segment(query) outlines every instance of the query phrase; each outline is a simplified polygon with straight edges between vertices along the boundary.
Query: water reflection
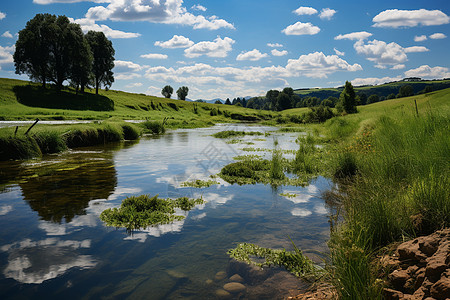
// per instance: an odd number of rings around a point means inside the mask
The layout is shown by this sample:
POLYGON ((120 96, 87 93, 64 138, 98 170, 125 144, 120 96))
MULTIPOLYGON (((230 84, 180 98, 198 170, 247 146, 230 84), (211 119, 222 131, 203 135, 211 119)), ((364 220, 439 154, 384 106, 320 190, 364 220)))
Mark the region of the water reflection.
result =
POLYGON ((82 269, 87 269, 92 268, 98 263, 89 255, 83 255, 77 252, 83 249, 91 248, 91 240, 76 241, 70 240, 62 240, 54 238, 47 238, 46 240, 34 241, 26 239, 19 242, 2 246, 0 250, 8 253, 8 263, 3 272, 5 277, 14 279, 19 282, 24 283, 31 283, 38 284, 61 275, 70 269, 76 267, 82 269))
POLYGON ((84 215, 88 206, 89 201, 96 199, 106 199, 112 194, 117 184, 117 179, 115 167, 112 160, 112 154, 108 153, 91 151, 72 152, 68 160, 60 161, 56 159, 34 164, 24 164, 22 173, 26 174, 26 179, 19 183, 23 194, 24 199, 34 211, 36 211, 43 220, 60 223, 64 220, 66 223, 70 223, 76 215, 84 215))

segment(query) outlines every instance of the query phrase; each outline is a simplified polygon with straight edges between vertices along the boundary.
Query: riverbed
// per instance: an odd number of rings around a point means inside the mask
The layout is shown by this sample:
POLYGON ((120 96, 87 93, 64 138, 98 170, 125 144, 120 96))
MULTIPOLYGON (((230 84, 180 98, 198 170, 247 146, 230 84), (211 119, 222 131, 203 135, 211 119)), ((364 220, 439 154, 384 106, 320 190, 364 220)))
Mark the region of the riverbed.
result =
POLYGON ((226 252, 241 242, 250 242, 265 247, 293 249, 290 239, 310 257, 320 253, 326 256, 331 210, 320 196, 332 187, 331 181, 321 177, 314 180, 307 187, 256 185, 231 185, 218 178, 219 183, 206 188, 181 187, 184 181, 207 180, 238 155, 271 155, 268 151, 244 151, 245 148, 272 149, 275 137, 282 150, 298 150, 295 140, 301 133, 278 133, 274 127, 220 124, 210 128, 172 130, 161 136, 147 136, 136 142, 126 142, 97 147, 79 148, 33 160, 0 163, 0 294, 3 299, 78 299, 82 298, 149 299, 215 299, 221 297, 245 299, 281 299, 306 287, 301 281, 293 280, 285 270, 277 269, 258 271, 230 260, 226 252), (127 196, 147 194, 173 198, 184 196, 201 197, 207 202, 186 213, 184 220, 131 233, 125 230, 106 227, 99 219, 99 214, 105 209, 118 206, 127 196), (210 135, 223 130, 259 131, 265 134, 261 136, 245 136, 239 141, 231 144, 210 135), (238 294, 220 294, 230 277, 239 273, 246 289, 238 294))

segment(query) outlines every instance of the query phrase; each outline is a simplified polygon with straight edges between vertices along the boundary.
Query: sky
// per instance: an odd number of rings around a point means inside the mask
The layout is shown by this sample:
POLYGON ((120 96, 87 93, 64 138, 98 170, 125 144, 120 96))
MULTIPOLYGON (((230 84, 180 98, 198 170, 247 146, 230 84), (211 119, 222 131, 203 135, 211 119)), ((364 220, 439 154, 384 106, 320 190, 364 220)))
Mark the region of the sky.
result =
POLYGON ((329 87, 342 86, 348 79, 353 85, 380 84, 408 77, 420 77, 424 79, 450 78, 450 0, 384 0, 372 1, 350 0, 215 0, 16 0, 0 2, 0 77, 28 79, 27 75, 16 75, 12 56, 19 31, 38 13, 65 15, 80 25, 84 32, 91 30, 102 31, 112 41, 115 51, 114 82, 111 89, 160 96, 164 85, 171 85, 175 92, 181 85, 189 88, 189 99, 220 99, 264 95, 269 89, 329 87))

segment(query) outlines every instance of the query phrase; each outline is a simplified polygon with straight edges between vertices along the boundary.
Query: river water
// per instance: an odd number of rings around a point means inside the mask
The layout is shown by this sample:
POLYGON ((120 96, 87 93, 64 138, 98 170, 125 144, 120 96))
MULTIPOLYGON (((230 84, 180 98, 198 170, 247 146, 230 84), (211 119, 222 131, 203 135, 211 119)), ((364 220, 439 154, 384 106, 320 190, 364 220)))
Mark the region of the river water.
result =
POLYGON ((241 242, 248 242, 267 247, 292 249, 291 240, 313 258, 315 253, 326 253, 331 210, 321 198, 321 193, 331 188, 330 180, 319 177, 306 187, 257 185, 231 185, 219 179, 220 184, 201 189, 181 186, 182 182, 198 179, 207 180, 211 174, 215 174, 236 155, 255 154, 270 156, 270 152, 244 152, 243 147, 273 149, 273 138, 277 137, 280 149, 293 150, 298 148, 294 141, 300 133, 274 133, 275 128, 268 127, 224 124, 204 129, 187 129, 170 131, 164 135, 144 137, 138 142, 127 142, 98 147, 81 148, 35 160, 16 162, 0 162, 0 294, 2 299, 212 299, 220 298, 238 299, 280 299, 304 289, 306 285, 281 269, 259 270, 231 260, 225 252, 241 242), (128 234, 125 230, 105 227, 98 216, 105 208, 118 207, 126 196, 157 193, 161 197, 202 197, 207 203, 187 212, 185 220, 128 234), (239 144, 228 144, 210 135, 216 132, 229 129, 268 132, 268 136, 246 136, 239 144), (235 273, 241 276, 246 289, 236 294, 224 294, 223 287, 235 273), (283 197, 282 193, 295 194, 295 197, 283 197))

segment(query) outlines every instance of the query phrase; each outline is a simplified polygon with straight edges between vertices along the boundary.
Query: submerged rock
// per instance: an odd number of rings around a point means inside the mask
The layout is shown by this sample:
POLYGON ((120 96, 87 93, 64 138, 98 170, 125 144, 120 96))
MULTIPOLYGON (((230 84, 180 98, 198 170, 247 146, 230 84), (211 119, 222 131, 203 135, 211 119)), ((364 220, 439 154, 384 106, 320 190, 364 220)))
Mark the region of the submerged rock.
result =
POLYGON ((232 295, 228 292, 222 289, 217 289, 215 293, 218 298, 230 298, 231 296, 232 295))
POLYGON ((234 274, 234 275, 230 277, 230 281, 233 282, 238 282, 243 283, 244 281, 244 279, 238 274, 234 274))
POLYGON ((218 272, 217 272, 215 276, 215 280, 218 281, 222 280, 226 278, 227 274, 225 271, 220 271, 218 272))
POLYGON ((243 291, 247 288, 242 284, 237 282, 230 282, 232 283, 228 283, 223 286, 224 290, 225 290, 231 293, 238 293, 243 291))

